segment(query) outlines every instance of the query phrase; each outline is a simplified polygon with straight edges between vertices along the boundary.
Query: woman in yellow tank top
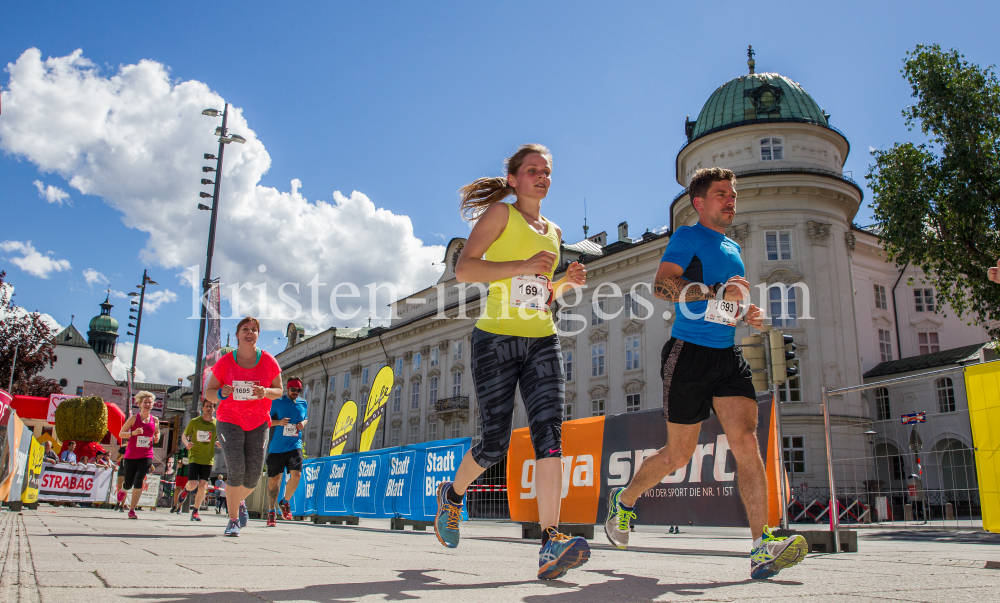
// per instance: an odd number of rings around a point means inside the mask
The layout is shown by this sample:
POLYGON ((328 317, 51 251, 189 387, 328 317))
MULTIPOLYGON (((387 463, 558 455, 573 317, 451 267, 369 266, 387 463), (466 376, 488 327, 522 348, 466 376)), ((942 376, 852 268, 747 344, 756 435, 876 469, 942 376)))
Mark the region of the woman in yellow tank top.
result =
POLYGON ((558 262, 561 231, 539 213, 551 184, 552 156, 546 146, 527 144, 506 160, 507 178, 482 178, 461 189, 463 216, 477 221, 457 263, 456 276, 460 282, 490 282, 485 310, 472 333, 471 361, 483 438, 464 458, 453 482, 442 483, 438 490, 438 510, 434 528, 440 542, 453 549, 459 542, 459 523, 466 489, 481 473, 506 456, 510 441, 516 390, 521 390, 536 458, 537 503, 543 536, 537 577, 554 580, 589 560, 590 549, 583 537, 570 538, 558 532, 562 479, 561 428, 566 387, 559 341, 550 308, 555 298, 569 289, 586 285, 586 271, 582 263, 572 262, 561 280, 552 282, 558 262), (517 197, 513 204, 501 202, 510 195, 517 197))

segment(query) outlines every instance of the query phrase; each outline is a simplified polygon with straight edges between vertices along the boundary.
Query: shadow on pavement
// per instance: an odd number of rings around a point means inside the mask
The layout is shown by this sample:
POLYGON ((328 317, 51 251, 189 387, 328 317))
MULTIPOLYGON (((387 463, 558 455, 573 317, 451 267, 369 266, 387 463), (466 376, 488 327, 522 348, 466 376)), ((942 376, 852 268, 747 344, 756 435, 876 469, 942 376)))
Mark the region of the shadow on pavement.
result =
POLYGON ((75 537, 91 538, 140 539, 181 539, 204 538, 218 538, 218 533, 204 534, 191 534, 193 535, 164 533, 158 534, 133 534, 95 533, 66 533, 54 532, 44 536, 52 536, 60 538, 75 537))
MULTIPOLYGON (((624 553, 647 553, 671 555, 725 557, 735 557, 748 558, 748 553, 740 552, 706 549, 676 549, 657 547, 630 546, 625 550, 621 550, 608 544, 589 542, 590 550, 606 550, 624 553)), ((480 540, 530 545, 536 548, 539 546, 538 541, 506 537, 495 537, 471 536, 466 540, 480 540)))
POLYGON ((996 545, 1000 543, 1000 534, 994 534, 985 532, 922 529, 918 530, 873 531, 862 536, 866 540, 888 541, 892 540, 970 544, 996 545))
MULTIPOLYGON (((666 594, 674 594, 686 596, 703 595, 705 590, 749 584, 757 582, 776 584, 787 586, 797 586, 803 583, 793 581, 771 580, 764 581, 749 579, 733 582, 686 583, 680 584, 661 583, 660 579, 653 577, 639 576, 617 573, 613 570, 583 570, 591 573, 601 575, 613 579, 607 581, 583 586, 573 591, 566 591, 550 594, 529 595, 523 598, 524 603, 604 603, 608 601, 626 599, 630 601, 652 601, 666 594)), ((557 581, 549 584, 563 586, 575 586, 572 584, 557 581)))

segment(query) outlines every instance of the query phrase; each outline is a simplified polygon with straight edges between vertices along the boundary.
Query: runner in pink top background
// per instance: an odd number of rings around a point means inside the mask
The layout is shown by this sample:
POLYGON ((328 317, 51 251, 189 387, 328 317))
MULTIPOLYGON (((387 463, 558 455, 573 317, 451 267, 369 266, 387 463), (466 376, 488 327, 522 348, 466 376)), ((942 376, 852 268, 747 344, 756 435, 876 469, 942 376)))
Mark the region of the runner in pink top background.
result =
POLYGON ((217 431, 227 463, 227 495, 230 520, 225 531, 226 536, 239 536, 239 530, 247 525, 248 513, 244 500, 253 491, 261 477, 270 419, 271 402, 283 394, 280 366, 271 354, 256 347, 260 326, 258 320, 247 316, 237 326, 238 349, 220 359, 214 364, 204 398, 220 404, 217 411, 217 431))
POLYGON ((154 398, 153 394, 147 391, 140 391, 135 396, 135 401, 140 409, 139 414, 134 415, 125 422, 118 436, 123 441, 127 441, 123 464, 124 474, 124 481, 117 494, 118 502, 124 501, 126 489, 132 491, 128 519, 137 519, 135 509, 142 494, 142 485, 152 465, 153 455, 153 445, 159 441, 160 433, 157 419, 151 415, 154 398))

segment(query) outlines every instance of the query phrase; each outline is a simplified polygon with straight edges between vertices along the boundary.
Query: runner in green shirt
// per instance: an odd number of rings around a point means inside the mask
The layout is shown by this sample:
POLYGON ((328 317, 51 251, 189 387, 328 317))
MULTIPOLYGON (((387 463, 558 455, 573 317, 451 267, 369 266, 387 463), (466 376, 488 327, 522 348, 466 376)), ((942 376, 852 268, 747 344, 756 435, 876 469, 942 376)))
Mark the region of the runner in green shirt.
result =
POLYGON ((214 461, 215 450, 222 447, 217 440, 216 422, 214 418, 215 403, 204 399, 202 406, 202 415, 191 420, 186 427, 182 437, 182 441, 188 453, 189 462, 187 466, 187 474, 188 480, 184 491, 179 494, 178 503, 182 504, 190 492, 197 491, 191 517, 191 521, 200 521, 199 510, 204 500, 210 480, 211 472, 214 461))

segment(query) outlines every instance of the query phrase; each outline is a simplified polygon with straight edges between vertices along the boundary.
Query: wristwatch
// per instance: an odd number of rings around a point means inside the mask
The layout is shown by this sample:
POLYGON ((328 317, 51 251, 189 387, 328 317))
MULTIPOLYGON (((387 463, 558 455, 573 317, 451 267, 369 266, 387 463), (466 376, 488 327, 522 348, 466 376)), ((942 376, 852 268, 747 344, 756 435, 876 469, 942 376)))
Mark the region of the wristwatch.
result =
POLYGON ((724 291, 726 283, 720 282, 716 282, 712 287, 712 291, 713 297, 716 297, 720 291, 724 291))

